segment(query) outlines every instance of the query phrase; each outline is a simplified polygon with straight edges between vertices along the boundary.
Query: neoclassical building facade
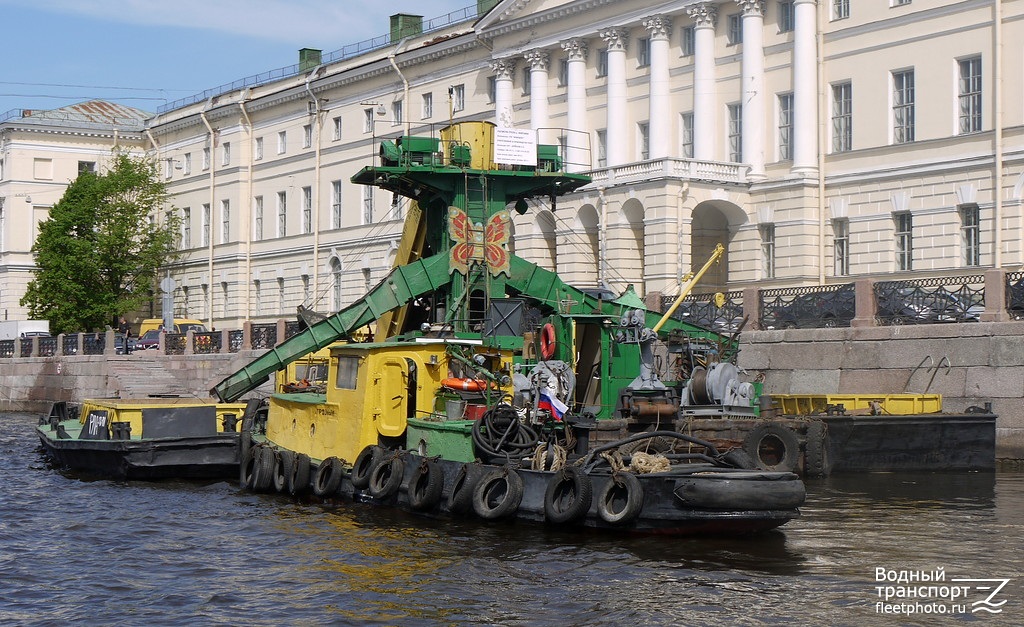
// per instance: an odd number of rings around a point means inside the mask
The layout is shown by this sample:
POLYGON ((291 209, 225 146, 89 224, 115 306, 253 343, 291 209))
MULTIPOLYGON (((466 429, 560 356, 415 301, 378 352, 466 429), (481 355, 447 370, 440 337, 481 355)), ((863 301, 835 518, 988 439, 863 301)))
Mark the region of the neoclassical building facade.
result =
POLYGON ((176 314, 205 319, 219 329, 292 315, 297 305, 330 312, 352 302, 391 270, 408 201, 348 181, 356 171, 375 162, 379 139, 435 133, 452 121, 486 119, 502 126, 536 130, 540 142, 558 144, 568 169, 589 174, 594 182, 556 202, 537 202, 515 220, 515 253, 555 271, 577 286, 673 294, 686 271, 701 266, 719 242, 728 252, 700 286, 703 291, 845 283, 864 276, 910 277, 945 276, 1024 264, 1021 231, 1023 160, 1024 3, 987 0, 480 0, 477 7, 439 21, 396 15, 390 36, 330 53, 303 49, 299 65, 237 82, 167 106, 146 122, 144 146, 160 162, 177 212, 183 217, 183 260, 174 266, 176 314))

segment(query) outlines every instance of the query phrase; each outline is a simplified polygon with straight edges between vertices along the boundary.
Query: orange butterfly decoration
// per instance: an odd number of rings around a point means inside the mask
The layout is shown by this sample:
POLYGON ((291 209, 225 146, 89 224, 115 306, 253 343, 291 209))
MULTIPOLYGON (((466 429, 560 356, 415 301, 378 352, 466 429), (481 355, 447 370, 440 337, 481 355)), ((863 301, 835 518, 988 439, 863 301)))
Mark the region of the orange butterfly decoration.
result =
POLYGON ((510 237, 510 217, 507 211, 500 211, 487 218, 486 227, 471 222, 467 214, 457 207, 449 207, 449 235, 453 243, 450 255, 450 272, 458 271, 462 274, 468 274, 470 266, 479 263, 486 264, 491 275, 509 274, 510 257, 506 248, 510 237))

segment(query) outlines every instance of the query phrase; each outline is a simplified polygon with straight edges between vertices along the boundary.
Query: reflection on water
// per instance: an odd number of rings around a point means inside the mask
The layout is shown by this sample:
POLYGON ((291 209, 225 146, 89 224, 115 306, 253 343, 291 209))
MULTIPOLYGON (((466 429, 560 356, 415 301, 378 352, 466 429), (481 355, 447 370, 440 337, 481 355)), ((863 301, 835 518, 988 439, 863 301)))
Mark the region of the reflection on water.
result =
MULTIPOLYGON (((1009 577, 1003 613, 977 620, 983 625, 1020 625, 1024 611, 1024 578, 1019 561, 1024 551, 1024 474, 881 474, 840 476, 808 483, 808 499, 801 518, 774 532, 746 538, 617 537, 601 533, 579 533, 535 524, 488 524, 472 521, 433 520, 364 504, 321 505, 241 492, 230 483, 123 483, 87 481, 53 470, 43 462, 32 434, 33 416, 0 416, 0 465, 6 488, 0 492, 0 572, 6 591, 0 598, 0 618, 6 624, 163 624, 542 625, 821 625, 936 624, 936 617, 879 615, 874 569, 945 571, 949 577, 1009 577)), ((944 619, 957 622, 977 618, 969 613, 944 619)))

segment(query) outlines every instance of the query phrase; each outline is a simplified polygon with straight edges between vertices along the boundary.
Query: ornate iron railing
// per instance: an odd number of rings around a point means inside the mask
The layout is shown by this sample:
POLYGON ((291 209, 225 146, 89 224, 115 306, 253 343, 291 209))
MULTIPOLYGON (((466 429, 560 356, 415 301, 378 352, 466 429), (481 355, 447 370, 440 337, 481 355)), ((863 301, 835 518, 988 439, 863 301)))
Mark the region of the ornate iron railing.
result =
POLYGON ((15 347, 15 340, 0 340, 0 358, 10 358, 14 357, 15 347))
POLYGON ((1005 288, 1006 292, 1005 300, 1007 309, 1011 318, 1015 320, 1020 320, 1024 319, 1024 272, 1015 272, 1006 274, 1005 288))
MULTIPOLYGON (((739 330, 744 315, 743 308, 743 291, 725 292, 725 300, 720 308, 714 301, 714 294, 706 294, 694 295, 686 297, 673 314, 673 318, 709 329, 721 333, 732 333, 739 330)), ((662 296, 662 310, 666 311, 678 297, 669 296, 662 296)))
POLYGON ((848 327, 855 316, 856 309, 855 288, 853 283, 819 287, 770 289, 760 291, 761 314, 759 323, 761 329, 816 328, 848 327))
POLYGON ((210 354, 220 352, 222 341, 222 333, 216 332, 209 332, 193 333, 193 352, 199 354, 210 354))
POLYGON ((184 355, 187 339, 186 334, 174 333, 166 333, 164 337, 165 354, 172 355, 184 355))
POLYGON ((240 351, 244 343, 244 330, 233 330, 229 332, 229 351, 235 353, 240 351))
POLYGON ((914 280, 882 282, 875 283, 874 288, 876 303, 876 320, 882 325, 924 324, 978 322, 984 309, 984 275, 973 275, 960 277, 942 277, 914 280))
POLYGON ((251 325, 252 343, 252 349, 268 349, 274 347, 277 343, 277 323, 262 323, 251 325))

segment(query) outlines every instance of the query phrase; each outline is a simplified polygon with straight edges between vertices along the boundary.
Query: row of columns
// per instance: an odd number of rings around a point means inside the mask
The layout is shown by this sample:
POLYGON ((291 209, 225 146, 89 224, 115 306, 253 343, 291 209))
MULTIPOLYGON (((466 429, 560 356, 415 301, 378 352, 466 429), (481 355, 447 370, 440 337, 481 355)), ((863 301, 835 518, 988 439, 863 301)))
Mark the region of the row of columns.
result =
MULTIPOLYGON (((764 97, 763 0, 733 0, 742 10, 741 103, 741 147, 743 161, 750 166, 749 179, 755 181, 765 179, 766 124, 769 101, 764 97)), ((794 16, 792 142, 793 173, 808 174, 817 171, 815 141, 817 113, 816 0, 794 0, 794 16)), ((694 159, 709 161, 725 161, 714 151, 718 131, 714 39, 718 9, 715 3, 703 2, 686 9, 694 24, 693 101, 694 159)), ((653 15, 642 22, 650 37, 649 106, 649 158, 659 159, 671 156, 672 116, 669 68, 671 17, 653 15)), ((623 27, 603 29, 597 34, 607 47, 606 157, 609 167, 627 162, 629 132, 627 115, 626 66, 628 31, 623 27)), ((567 125, 570 130, 586 133, 585 72, 588 44, 584 38, 572 38, 560 44, 567 57, 567 125)), ((534 50, 523 55, 531 74, 531 127, 540 129, 549 125, 547 80, 552 58, 547 50, 534 50)), ((514 59, 499 59, 491 63, 496 76, 495 95, 496 122, 500 125, 512 125, 514 59)), ((571 166, 587 163, 581 142, 570 140, 565 162, 571 166)))

